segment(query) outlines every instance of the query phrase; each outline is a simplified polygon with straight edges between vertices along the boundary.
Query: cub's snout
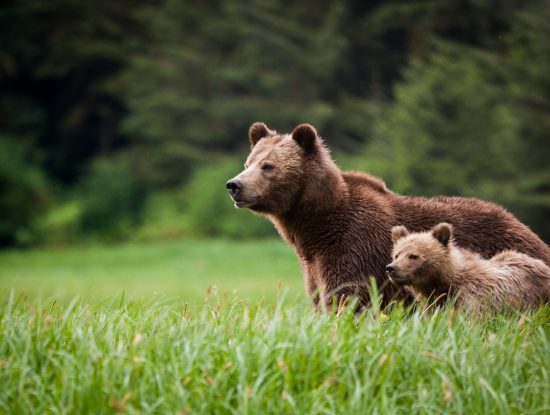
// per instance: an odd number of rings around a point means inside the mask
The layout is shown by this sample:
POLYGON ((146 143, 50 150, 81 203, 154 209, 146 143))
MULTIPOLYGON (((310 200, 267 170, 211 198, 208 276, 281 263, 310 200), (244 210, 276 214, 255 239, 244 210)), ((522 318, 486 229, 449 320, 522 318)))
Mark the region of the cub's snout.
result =
POLYGON ((400 285, 402 285, 406 284, 407 280, 407 278, 403 275, 401 275, 400 270, 397 265, 393 263, 386 265, 385 270, 386 274, 391 281, 400 285))

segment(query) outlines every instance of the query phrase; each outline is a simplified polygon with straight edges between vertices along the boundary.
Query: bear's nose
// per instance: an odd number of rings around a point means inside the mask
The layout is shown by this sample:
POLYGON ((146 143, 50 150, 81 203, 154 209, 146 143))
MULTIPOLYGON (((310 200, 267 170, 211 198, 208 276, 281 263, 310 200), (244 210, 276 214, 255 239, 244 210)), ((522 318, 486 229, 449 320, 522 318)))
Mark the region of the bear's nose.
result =
POLYGON ((242 189, 243 185, 241 181, 236 179, 230 179, 226 184, 226 186, 231 196, 233 197, 237 196, 241 189, 242 189))
POLYGON ((395 268, 394 266, 390 264, 385 267, 385 270, 388 275, 391 275, 395 273, 395 268))

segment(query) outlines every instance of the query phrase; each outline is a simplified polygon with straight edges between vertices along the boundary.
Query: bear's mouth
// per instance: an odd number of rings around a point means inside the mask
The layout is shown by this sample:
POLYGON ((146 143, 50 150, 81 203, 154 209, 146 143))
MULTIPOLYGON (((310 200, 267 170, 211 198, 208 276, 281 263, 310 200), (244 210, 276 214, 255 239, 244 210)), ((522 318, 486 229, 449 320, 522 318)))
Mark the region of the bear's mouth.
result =
POLYGON ((256 201, 256 198, 247 200, 241 199, 237 199, 233 198, 234 206, 237 208, 248 208, 252 206, 253 206, 256 201))
POLYGON ((252 203, 247 201, 234 201, 234 206, 237 208, 246 208, 250 206, 251 206, 252 203))
POLYGON ((392 276, 388 275, 388 276, 391 281, 399 285, 405 285, 410 282, 410 279, 406 276, 402 276, 394 274, 390 275, 392 276))

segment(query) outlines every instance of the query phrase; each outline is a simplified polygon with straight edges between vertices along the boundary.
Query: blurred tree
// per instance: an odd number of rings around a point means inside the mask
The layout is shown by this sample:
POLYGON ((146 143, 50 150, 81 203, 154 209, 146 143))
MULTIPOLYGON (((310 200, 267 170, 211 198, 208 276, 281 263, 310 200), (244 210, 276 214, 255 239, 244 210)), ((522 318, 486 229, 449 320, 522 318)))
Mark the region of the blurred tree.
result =
POLYGON ((96 159, 92 165, 81 186, 81 193, 80 197, 82 205, 80 219, 82 231, 86 234, 97 235, 113 239, 120 239, 128 236, 140 219, 141 211, 144 205, 144 196, 143 188, 139 182, 139 174, 134 160, 127 153, 108 158, 96 159))
POLYGON ((477 195, 494 200, 499 200, 506 185, 514 186, 513 180, 517 175, 517 167, 513 159, 519 147, 519 126, 510 106, 504 99, 499 86, 493 83, 490 76, 480 63, 448 50, 441 50, 432 54, 427 62, 415 61, 405 73, 405 80, 395 89, 395 104, 389 106, 375 124, 376 138, 368 148, 371 169, 383 176, 395 190, 406 193, 427 194, 464 194, 477 195))
POLYGON ((278 127, 288 128, 304 119, 321 126, 335 115, 334 104, 323 97, 324 87, 333 75, 345 42, 339 34, 344 6, 339 2, 327 1, 322 5, 312 1, 289 4, 283 1, 261 2, 253 1, 239 2, 210 1, 192 4, 169 0, 164 0, 158 6, 141 8, 137 14, 149 31, 144 47, 137 48, 120 84, 129 110, 124 122, 125 131, 141 148, 157 171, 162 168, 161 177, 169 184, 179 182, 188 174, 196 161, 205 159, 205 154, 217 154, 246 146, 246 130, 252 121, 264 120, 278 127))
MULTIPOLYGON (((5 0, 0 8, 0 133, 19 156, 20 163, 6 164, 17 171, 24 165, 43 178, 12 185, 28 190, 41 180, 83 198, 73 205, 83 209, 82 226, 88 231, 98 224, 102 231, 119 223, 138 224, 148 197, 157 193, 166 195, 190 181, 199 181, 204 169, 226 156, 238 154, 247 146, 246 131, 252 121, 261 120, 284 132, 305 121, 315 124, 336 151, 356 155, 356 165, 377 172, 401 191, 428 194, 445 192, 480 196, 503 202, 550 239, 547 219, 550 209, 548 160, 550 43, 548 7, 546 0, 434 0, 312 1, 263 0, 184 2, 173 0, 111 2, 102 0, 84 4, 75 0, 5 0), (365 158, 359 155, 366 144, 369 151, 365 158), (116 199, 117 191, 131 200, 116 199)), ((31 191, 25 191, 26 198, 4 201, 0 193, 0 205, 18 209, 17 203, 34 200, 31 191)), ((215 189, 225 196, 222 179, 215 189)), ((14 172, 4 169, 2 174, 13 178, 14 172)), ((14 241, 17 225, 10 232, 14 241)))
POLYGON ((373 127, 375 138, 368 146, 367 169, 383 176, 395 190, 406 193, 425 194, 455 194, 481 197, 499 202, 510 208, 546 240, 550 240, 550 227, 546 219, 550 211, 550 171, 548 164, 550 145, 548 134, 550 107, 550 89, 546 75, 549 71, 550 32, 547 27, 549 9, 529 8, 518 13, 513 25, 500 42, 502 47, 495 50, 433 39, 425 59, 414 59, 404 73, 404 80, 394 88, 395 102, 386 104, 386 109, 377 114, 373 127))
MULTIPOLYGON (((69 186, 78 181, 89 160, 99 154, 105 155, 127 143, 116 127, 123 112, 122 100, 106 89, 105 81, 117 73, 125 63, 124 45, 139 28, 128 16, 129 3, 125 1, 114 3, 102 0, 87 4, 72 0, 54 0, 46 2, 35 0, 6 0, 0 7, 0 131, 2 135, 0 178, 2 185, 0 200, 2 219, 1 239, 6 242, 21 239, 22 229, 28 229, 32 216, 40 212, 46 199, 45 194, 58 186, 44 187, 46 181, 69 186)), ((131 2, 135 7, 140 3, 131 2)))
POLYGON ((15 241, 25 243, 30 238, 31 226, 36 214, 44 210, 49 198, 49 193, 46 186, 46 180, 41 170, 29 155, 32 154, 22 140, 18 141, 12 137, 0 135, 0 247, 13 244, 15 241))
POLYGON ((53 177, 64 183, 72 183, 78 178, 84 164, 92 157, 98 154, 108 154, 112 149, 125 143, 116 126, 123 112, 123 107, 120 98, 106 90, 104 83, 122 68, 126 59, 124 46, 140 28, 130 18, 127 12, 140 3, 124 1, 115 3, 102 0, 84 4, 75 0, 53 0, 46 2, 35 0, 8 0, 3 2, 0 12, 0 129, 15 136, 22 134, 35 136, 35 143, 43 149, 42 165, 53 177), (19 121, 29 109, 40 121, 39 125, 22 125, 19 121))
POLYGON ((504 80, 515 115, 521 122, 520 139, 522 143, 514 157, 519 169, 517 180, 520 187, 519 193, 506 202, 511 206, 550 243, 550 170, 550 76, 550 25, 550 8, 547 2, 533 2, 529 8, 517 14, 511 30, 505 37, 506 51, 505 58, 494 63, 494 69, 504 80))

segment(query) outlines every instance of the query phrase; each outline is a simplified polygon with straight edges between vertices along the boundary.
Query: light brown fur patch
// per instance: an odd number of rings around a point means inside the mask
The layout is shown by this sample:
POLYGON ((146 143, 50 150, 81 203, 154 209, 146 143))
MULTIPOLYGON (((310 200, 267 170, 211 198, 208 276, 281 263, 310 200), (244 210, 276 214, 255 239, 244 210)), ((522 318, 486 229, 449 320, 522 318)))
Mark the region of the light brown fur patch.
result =
POLYGON ((539 260, 515 251, 507 250, 496 255, 489 259, 484 259, 476 253, 457 247, 452 239, 452 226, 448 224, 437 224, 431 231, 407 234, 403 227, 393 227, 394 245, 392 254, 393 262, 388 266, 394 269, 391 278, 400 284, 411 287, 417 298, 446 301, 451 297, 456 298, 456 305, 476 309, 509 307, 518 308, 535 307, 550 300, 550 267, 539 260))

